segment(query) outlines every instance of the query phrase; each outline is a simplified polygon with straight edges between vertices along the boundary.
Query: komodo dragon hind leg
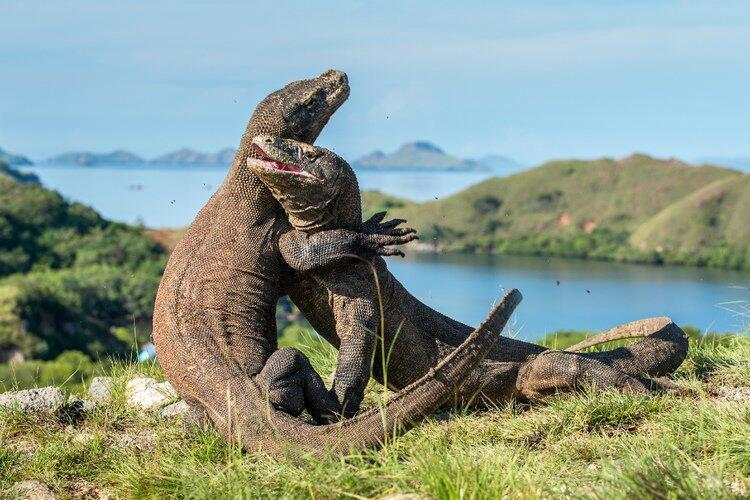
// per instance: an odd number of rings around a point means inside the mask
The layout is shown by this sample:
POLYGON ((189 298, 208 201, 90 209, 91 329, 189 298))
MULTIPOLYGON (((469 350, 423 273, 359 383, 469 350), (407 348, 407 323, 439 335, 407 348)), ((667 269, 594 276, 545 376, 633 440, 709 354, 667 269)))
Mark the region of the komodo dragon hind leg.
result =
POLYGON ((561 390, 575 389, 582 386, 592 386, 598 388, 615 388, 628 392, 644 392, 654 390, 674 390, 679 388, 666 380, 644 378, 666 375, 677 369, 688 353, 688 340, 684 332, 668 318, 661 317, 641 320, 625 324, 594 336, 563 351, 551 350, 543 352, 526 362, 519 370, 516 388, 524 398, 534 400, 561 390), (607 351, 580 354, 574 352, 600 343, 637 337, 645 337, 634 344, 607 351))
POLYGON ((687 356, 689 346, 687 334, 670 319, 663 317, 640 320, 625 324, 594 336, 574 346, 569 347, 566 351, 578 351, 599 343, 643 336, 642 340, 626 346, 606 351, 586 353, 582 355, 588 358, 599 361, 615 369, 632 376, 642 376, 657 377, 672 373, 678 368, 687 356))
POLYGON ((646 393, 658 388, 649 381, 628 375, 603 363, 580 354, 550 350, 542 353, 526 363, 521 367, 516 383, 516 388, 521 395, 530 401, 535 401, 559 391, 572 390, 588 387, 593 387, 598 389, 615 388, 627 393, 646 393))
POLYGON ((328 423, 338 421, 341 409, 336 400, 327 390, 324 383, 307 358, 302 352, 294 348, 286 347, 276 351, 269 357, 260 373, 254 378, 265 393, 268 400, 274 407, 293 416, 298 416, 306 409, 317 423, 328 423))

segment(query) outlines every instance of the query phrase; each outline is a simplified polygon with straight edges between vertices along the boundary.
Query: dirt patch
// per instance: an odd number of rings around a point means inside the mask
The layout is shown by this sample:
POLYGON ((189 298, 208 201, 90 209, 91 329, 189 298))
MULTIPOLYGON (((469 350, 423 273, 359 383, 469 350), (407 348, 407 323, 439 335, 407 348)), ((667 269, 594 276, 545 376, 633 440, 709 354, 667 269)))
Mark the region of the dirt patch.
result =
POLYGON ((571 219, 568 213, 567 212, 563 212, 558 215, 557 222, 560 227, 568 227, 571 223, 571 219))
POLYGON ((584 223, 582 227, 584 231, 586 234, 590 234, 592 232, 597 228, 598 224, 594 221, 588 221, 584 223))

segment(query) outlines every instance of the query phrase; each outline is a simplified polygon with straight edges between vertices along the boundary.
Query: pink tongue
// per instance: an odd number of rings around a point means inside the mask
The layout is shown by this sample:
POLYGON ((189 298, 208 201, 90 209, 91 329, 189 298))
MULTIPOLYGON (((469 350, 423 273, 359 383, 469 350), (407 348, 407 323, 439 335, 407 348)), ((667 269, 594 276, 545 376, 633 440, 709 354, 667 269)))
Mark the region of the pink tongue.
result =
POLYGON ((295 165, 282 163, 280 162, 272 161, 273 164, 275 169, 285 171, 298 172, 302 172, 302 169, 295 165))

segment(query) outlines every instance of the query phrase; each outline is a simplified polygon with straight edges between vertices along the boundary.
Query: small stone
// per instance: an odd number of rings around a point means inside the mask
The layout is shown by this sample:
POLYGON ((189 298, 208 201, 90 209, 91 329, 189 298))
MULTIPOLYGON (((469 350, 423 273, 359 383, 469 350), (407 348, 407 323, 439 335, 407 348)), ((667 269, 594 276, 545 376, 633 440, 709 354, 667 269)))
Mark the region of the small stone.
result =
POLYGON ((33 480, 25 481, 14 484, 10 489, 11 494, 25 500, 55 500, 58 498, 50 488, 46 484, 33 480))
POLYGON ((89 398, 93 403, 98 404, 104 403, 110 399, 111 395, 111 391, 113 384, 113 379, 110 377, 101 376, 92 379, 88 392, 89 398))
POLYGON ((130 380, 127 385, 127 397, 130 404, 146 410, 153 409, 167 404, 174 400, 178 397, 171 385, 167 382, 160 383, 151 378, 145 377, 139 377, 130 380))
POLYGON ((729 401, 734 401, 747 403, 750 402, 750 387, 741 387, 719 386, 709 391, 709 394, 715 398, 722 399, 729 401))
POLYGON ((72 435, 71 442, 75 444, 83 444, 83 445, 91 443, 95 440, 95 435, 91 433, 83 432, 72 435))
POLYGON ((183 400, 177 402, 163 408, 159 413, 163 418, 171 419, 186 415, 190 409, 189 405, 183 400))
POLYGON ((738 497, 748 497, 748 489, 742 481, 736 480, 728 483, 727 487, 732 494, 738 497))
POLYGON ((156 443, 156 439, 154 435, 149 433, 135 436, 127 434, 118 436, 113 443, 116 448, 133 448, 139 451, 143 452, 152 450, 156 443))
POLYGON ((57 387, 45 387, 42 388, 8 392, 0 394, 0 407, 11 408, 17 408, 26 413, 53 413, 62 407, 65 403, 65 397, 62 390, 57 387))

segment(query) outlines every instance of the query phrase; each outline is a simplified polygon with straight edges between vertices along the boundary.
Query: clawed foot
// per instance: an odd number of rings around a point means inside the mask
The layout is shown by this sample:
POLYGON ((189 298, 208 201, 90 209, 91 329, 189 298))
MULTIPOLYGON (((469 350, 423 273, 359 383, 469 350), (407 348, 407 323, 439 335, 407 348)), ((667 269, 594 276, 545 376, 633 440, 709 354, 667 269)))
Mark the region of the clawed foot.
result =
POLYGON ((388 221, 382 222, 386 215, 385 211, 375 214, 361 225, 360 244, 362 248, 377 255, 385 256, 404 255, 403 251, 391 247, 404 244, 419 239, 415 229, 406 227, 397 227, 407 221, 404 219, 393 219, 388 221))
POLYGON ((680 390, 678 386, 664 379, 649 379, 629 375, 597 360, 575 353, 551 350, 544 352, 525 363, 519 372, 516 387, 519 393, 529 401, 535 401, 560 391, 592 387, 599 389, 615 388, 625 393, 644 393, 680 390))

